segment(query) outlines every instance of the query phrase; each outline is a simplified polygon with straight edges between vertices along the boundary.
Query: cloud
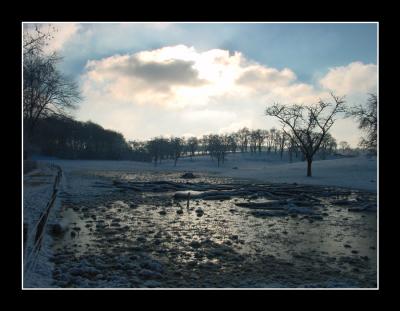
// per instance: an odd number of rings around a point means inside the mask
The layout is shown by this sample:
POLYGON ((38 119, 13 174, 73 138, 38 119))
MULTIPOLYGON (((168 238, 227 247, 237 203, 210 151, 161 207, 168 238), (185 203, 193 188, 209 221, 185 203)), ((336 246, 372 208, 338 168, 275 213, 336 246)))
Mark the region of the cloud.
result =
POLYGON ((296 75, 290 69, 286 68, 281 71, 274 68, 268 68, 261 66, 253 66, 248 69, 241 75, 237 81, 239 84, 243 84, 252 87, 272 88, 277 85, 287 85, 295 80, 296 80, 296 75))
POLYGON ((253 97, 262 98, 267 101, 270 97, 283 102, 309 100, 316 93, 312 86, 299 82, 294 72, 287 68, 279 70, 261 65, 246 59, 242 53, 218 49, 199 52, 192 47, 179 45, 124 55, 115 55, 97 60, 88 61, 84 77, 85 85, 101 86, 118 99, 141 105, 155 105, 170 109, 183 109, 189 107, 203 107, 214 103, 219 104, 223 98, 232 97, 238 97, 242 99, 253 97))
POLYGON ((266 66, 246 58, 242 53, 219 49, 200 51, 184 45, 175 45, 123 55, 118 54, 87 62, 84 73, 81 78, 83 94, 85 98, 79 113, 81 119, 90 119, 103 125, 120 131, 129 139, 146 139, 166 133, 178 136, 188 134, 198 136, 211 132, 222 133, 236 130, 245 126, 252 128, 264 128, 279 127, 278 122, 272 118, 266 118, 264 114, 266 105, 276 102, 285 104, 300 103, 315 103, 318 99, 327 97, 329 90, 333 88, 340 93, 345 91, 360 92, 365 91, 365 84, 370 91, 374 85, 371 81, 373 74, 372 65, 365 65, 361 63, 353 63, 343 67, 333 68, 315 84, 306 83, 299 81, 294 71, 288 68, 279 69, 266 66), (344 80, 348 82, 340 84, 344 80))
POLYGON ((363 93, 376 92, 377 86, 377 66, 374 64, 364 64, 361 62, 353 62, 349 64, 350 65, 331 68, 329 71, 319 82, 322 87, 333 91, 339 94, 344 95, 359 93, 363 93))
POLYGON ((295 73, 288 68, 280 70, 258 64, 256 65, 251 65, 245 68, 240 76, 236 81, 238 85, 245 87, 252 96, 263 99, 265 103, 279 102, 285 104, 290 104, 294 103, 301 104, 314 102, 318 96, 322 97, 326 96, 323 90, 316 90, 313 85, 299 82, 295 73))
POLYGON ((187 85, 194 86, 202 84, 206 82, 198 78, 198 73, 193 67, 193 62, 181 60, 170 60, 162 62, 148 61, 149 62, 143 61, 135 55, 132 56, 112 57, 99 61, 95 61, 88 64, 89 74, 96 75, 101 75, 103 79, 123 77, 130 79, 137 79, 142 81, 151 87, 159 88, 160 87, 165 90, 169 90, 172 85, 187 85))
POLYGON ((99 60, 89 61, 86 66, 87 72, 84 77, 86 86, 100 84, 118 99, 132 102, 134 104, 167 106, 174 107, 174 101, 178 100, 177 92, 190 88, 191 89, 207 84, 206 80, 199 78, 199 74, 198 70, 194 68, 194 61, 170 57, 166 58, 155 57, 163 54, 161 53, 152 57, 144 52, 128 55, 116 55, 99 60))

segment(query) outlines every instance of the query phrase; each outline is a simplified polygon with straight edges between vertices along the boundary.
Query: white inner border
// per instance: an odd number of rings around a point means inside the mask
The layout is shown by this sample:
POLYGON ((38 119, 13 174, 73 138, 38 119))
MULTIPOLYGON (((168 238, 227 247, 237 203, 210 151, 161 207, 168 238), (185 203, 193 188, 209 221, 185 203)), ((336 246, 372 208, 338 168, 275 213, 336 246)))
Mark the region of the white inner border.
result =
MULTIPOLYGON (((22 290, 40 290, 44 289, 59 290, 250 290, 248 289, 255 290, 379 290, 379 22, 354 22, 350 21, 342 22, 283 22, 259 22, 255 21, 247 22, 231 22, 227 21, 221 22, 193 22, 189 21, 181 22, 156 22, 92 22, 58 22, 48 21, 44 22, 32 21, 25 21, 21 23, 21 64, 23 67, 23 32, 24 24, 39 24, 43 23, 60 24, 142 24, 212 24, 376 24, 377 26, 377 93, 378 103, 377 109, 378 123, 378 129, 377 133, 378 137, 377 146, 377 174, 376 178, 377 182, 377 288, 24 288, 23 285, 23 171, 22 169, 21 190, 22 188, 21 199, 22 204, 21 209, 21 268, 22 274, 21 278, 22 290)), ((21 137, 22 143, 21 162, 21 166, 23 169, 23 95, 21 98, 21 120, 22 130, 21 137)), ((21 75, 21 94, 23 94, 23 68, 22 66, 21 75)))

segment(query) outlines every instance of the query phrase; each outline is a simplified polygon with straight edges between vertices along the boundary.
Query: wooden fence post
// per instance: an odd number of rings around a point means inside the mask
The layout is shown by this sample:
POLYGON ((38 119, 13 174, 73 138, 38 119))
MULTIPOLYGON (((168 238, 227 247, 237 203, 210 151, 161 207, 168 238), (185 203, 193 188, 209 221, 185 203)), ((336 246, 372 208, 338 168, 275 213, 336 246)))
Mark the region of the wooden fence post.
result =
POLYGON ((29 224, 25 223, 23 225, 23 249, 25 253, 25 251, 27 242, 28 234, 28 225, 29 224))

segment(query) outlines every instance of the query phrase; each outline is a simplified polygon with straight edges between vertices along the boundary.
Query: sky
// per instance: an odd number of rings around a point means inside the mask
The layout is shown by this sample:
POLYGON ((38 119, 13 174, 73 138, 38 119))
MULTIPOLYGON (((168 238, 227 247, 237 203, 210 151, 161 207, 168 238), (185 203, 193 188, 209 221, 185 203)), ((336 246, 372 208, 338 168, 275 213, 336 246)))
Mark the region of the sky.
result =
MULTIPOLYGON (((157 136, 199 136, 210 133, 222 133, 235 131, 243 127, 268 129, 281 127, 275 118, 265 116, 266 107, 276 102, 284 104, 312 104, 321 99, 330 101, 329 92, 345 97, 348 105, 365 103, 368 93, 377 93, 377 24, 373 23, 53 23, 57 30, 47 49, 58 53, 64 57, 59 70, 78 82, 83 98, 74 114, 77 120, 95 122, 106 128, 120 132, 129 140, 137 139, 142 140, 157 136)), ((339 118, 331 130, 333 136, 339 141, 347 141, 355 148, 361 135, 354 120, 339 118)), ((24 27, 28 28, 33 25, 24 23, 24 27)))

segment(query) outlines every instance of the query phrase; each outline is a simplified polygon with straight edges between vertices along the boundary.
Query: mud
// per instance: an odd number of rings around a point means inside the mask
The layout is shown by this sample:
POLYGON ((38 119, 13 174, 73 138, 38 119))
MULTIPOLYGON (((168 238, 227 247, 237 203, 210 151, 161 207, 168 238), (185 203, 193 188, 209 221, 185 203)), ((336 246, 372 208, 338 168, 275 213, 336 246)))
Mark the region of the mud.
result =
POLYGON ((376 205, 376 194, 346 189, 288 184, 252 184, 243 180, 237 180, 196 173, 196 179, 182 179, 179 173, 145 172, 122 174, 118 172, 85 172, 78 175, 70 174, 67 181, 72 185, 78 177, 82 185, 78 191, 72 187, 64 192, 60 219, 67 220, 70 225, 63 235, 55 237, 54 254, 54 287, 125 287, 201 288, 304 287, 377 287, 377 244, 376 211, 370 208, 365 210, 359 207, 376 205), (213 192, 214 198, 203 194, 213 192), (187 192, 191 192, 188 203, 187 192))

